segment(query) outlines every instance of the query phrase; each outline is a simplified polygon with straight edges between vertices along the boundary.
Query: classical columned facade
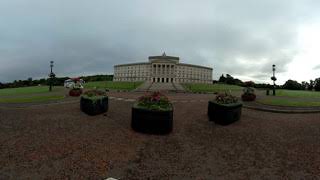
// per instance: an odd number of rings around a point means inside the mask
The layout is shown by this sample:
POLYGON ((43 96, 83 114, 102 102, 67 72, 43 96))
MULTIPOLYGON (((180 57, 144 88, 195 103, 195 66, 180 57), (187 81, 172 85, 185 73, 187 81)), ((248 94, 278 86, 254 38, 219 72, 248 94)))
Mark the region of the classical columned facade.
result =
POLYGON ((183 83, 212 83, 212 68, 208 67, 201 66, 182 63, 179 63, 179 57, 168 56, 167 57, 165 53, 161 56, 149 56, 149 62, 141 63, 126 64, 118 65, 114 66, 114 81, 146 81, 164 83, 174 82, 183 83))

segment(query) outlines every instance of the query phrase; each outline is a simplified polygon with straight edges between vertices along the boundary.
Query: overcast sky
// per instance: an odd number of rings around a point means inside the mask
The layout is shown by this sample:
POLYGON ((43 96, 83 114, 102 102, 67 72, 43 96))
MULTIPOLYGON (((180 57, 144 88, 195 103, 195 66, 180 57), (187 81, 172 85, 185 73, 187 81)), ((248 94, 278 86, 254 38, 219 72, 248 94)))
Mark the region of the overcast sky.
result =
POLYGON ((163 0, 159 1, 145 0, 18 0, 0 0, 0 81, 5 82, 21 79, 46 77, 49 70, 49 61, 54 59, 55 63, 54 71, 57 76, 76 76, 94 74, 112 74, 114 65, 124 63, 145 62, 150 55, 160 55, 165 51, 167 55, 179 56, 182 62, 213 67, 213 79, 218 79, 220 75, 228 73, 243 80, 271 83, 270 77, 272 73, 271 68, 272 64, 277 64, 277 75, 279 85, 290 78, 300 81, 314 79, 320 75, 320 0, 178 0, 163 0))

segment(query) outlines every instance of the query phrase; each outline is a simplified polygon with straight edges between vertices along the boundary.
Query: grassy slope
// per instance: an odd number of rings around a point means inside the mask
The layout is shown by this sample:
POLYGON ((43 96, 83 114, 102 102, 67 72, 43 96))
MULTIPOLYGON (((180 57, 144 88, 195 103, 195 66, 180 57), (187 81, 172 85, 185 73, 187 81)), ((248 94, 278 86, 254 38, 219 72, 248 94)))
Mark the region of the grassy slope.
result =
POLYGON ((242 89, 242 87, 234 85, 220 84, 183 84, 183 86, 191 91, 196 92, 214 92, 237 91, 241 91, 242 89))
POLYGON ((49 96, 35 96, 27 97, 11 98, 2 98, 0 99, 0 103, 24 103, 41 102, 45 102, 55 100, 59 100, 64 99, 64 96, 60 95, 51 95, 49 96))
POLYGON ((296 101, 293 99, 284 99, 281 98, 277 99, 265 99, 259 100, 257 101, 263 104, 271 105, 284 106, 302 107, 319 106, 320 106, 320 102, 319 100, 309 101, 311 100, 301 101, 296 101))
POLYGON ((276 95, 278 96, 295 97, 319 97, 320 99, 320 92, 312 91, 295 90, 286 90, 282 89, 280 90, 276 90, 276 95))
POLYGON ((59 100, 64 98, 63 87, 54 87, 52 92, 55 94, 51 94, 48 89, 48 86, 34 86, 32 87, 12 88, 4 89, 0 89, 0 103, 22 103, 39 102, 43 102, 55 100, 59 100))
MULTIPOLYGON (((35 94, 44 93, 48 93, 49 91, 49 87, 47 86, 31 86, 33 87, 28 87, 14 88, 0 89, 0 96, 7 96, 20 95, 35 94)), ((54 87, 53 90, 53 92, 57 92, 62 90, 64 88, 62 87, 54 87)))
POLYGON ((320 106, 320 92, 310 91, 296 90, 292 90, 278 89, 280 90, 276 90, 276 97, 269 97, 262 99, 258 100, 258 102, 269 105, 286 106, 301 107, 305 107, 320 106))
POLYGON ((90 88, 106 89, 123 90, 132 90, 136 88, 137 87, 143 83, 141 82, 122 82, 104 81, 98 81, 96 82, 89 82, 85 84, 85 88, 92 89, 90 88))

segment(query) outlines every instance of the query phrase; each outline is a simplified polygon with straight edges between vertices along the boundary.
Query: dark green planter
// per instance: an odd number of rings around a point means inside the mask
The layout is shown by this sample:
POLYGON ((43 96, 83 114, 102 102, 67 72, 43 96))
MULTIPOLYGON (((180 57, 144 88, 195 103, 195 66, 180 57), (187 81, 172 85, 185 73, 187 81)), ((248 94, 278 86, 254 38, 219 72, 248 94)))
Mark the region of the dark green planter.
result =
POLYGON ((81 111, 82 111, 89 115, 96 115, 104 113, 108 111, 108 98, 107 96, 103 96, 99 98, 93 99, 83 96, 82 96, 80 100, 80 105, 81 111))
POLYGON ((140 108, 135 105, 132 108, 132 117, 131 126, 135 131, 144 133, 153 134, 167 134, 171 132, 173 128, 173 109, 168 111, 157 111, 145 109, 140 108))
POLYGON ((208 112, 209 120, 221 125, 226 125, 230 124, 239 120, 241 116, 242 105, 241 103, 225 104, 219 104, 214 101, 209 101, 208 104, 208 112))

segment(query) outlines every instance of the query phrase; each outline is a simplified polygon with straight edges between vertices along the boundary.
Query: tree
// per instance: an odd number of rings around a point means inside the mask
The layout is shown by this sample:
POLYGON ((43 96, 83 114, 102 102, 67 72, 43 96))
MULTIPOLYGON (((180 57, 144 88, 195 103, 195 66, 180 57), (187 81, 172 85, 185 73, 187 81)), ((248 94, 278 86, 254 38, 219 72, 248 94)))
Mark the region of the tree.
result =
POLYGON ((222 74, 219 79, 219 82, 224 82, 222 83, 226 82, 226 79, 223 74, 222 74))
POLYGON ((228 84, 235 84, 235 80, 231 75, 227 74, 226 74, 226 78, 225 83, 228 84))
POLYGON ((314 83, 314 87, 315 91, 320 91, 320 78, 316 78, 318 79, 315 79, 314 83))
POLYGON ((301 85, 302 85, 303 90, 305 90, 309 87, 309 83, 305 81, 302 81, 301 85))
POLYGON ((246 87, 254 87, 255 85, 256 84, 252 81, 247 81, 242 84, 246 87))
POLYGON ((294 80, 288 80, 288 82, 287 80, 283 86, 281 86, 285 89, 294 90, 303 90, 304 88, 301 84, 294 80))
POLYGON ((310 80, 308 88, 308 90, 312 91, 314 87, 314 81, 312 80, 310 80))

